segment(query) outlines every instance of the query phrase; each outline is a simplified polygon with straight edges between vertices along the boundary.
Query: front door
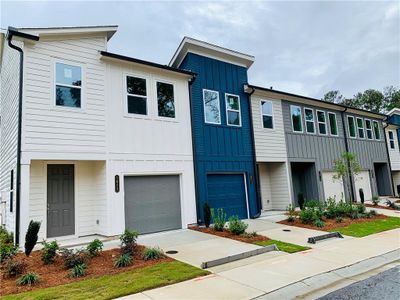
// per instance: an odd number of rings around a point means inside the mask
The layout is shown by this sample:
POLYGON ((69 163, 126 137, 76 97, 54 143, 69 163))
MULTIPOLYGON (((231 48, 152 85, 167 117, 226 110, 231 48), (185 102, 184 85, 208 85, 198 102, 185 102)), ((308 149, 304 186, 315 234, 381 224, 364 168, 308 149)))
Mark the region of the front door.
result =
POLYGON ((47 238, 71 235, 75 233, 74 199, 74 165, 60 165, 48 165, 47 170, 47 238))

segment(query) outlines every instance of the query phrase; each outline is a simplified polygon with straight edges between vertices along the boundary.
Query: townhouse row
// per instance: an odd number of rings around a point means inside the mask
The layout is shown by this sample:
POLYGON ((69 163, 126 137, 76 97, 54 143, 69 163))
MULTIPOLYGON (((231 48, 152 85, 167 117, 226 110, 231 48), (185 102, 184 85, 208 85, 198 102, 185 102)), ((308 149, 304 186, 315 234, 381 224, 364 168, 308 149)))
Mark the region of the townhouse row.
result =
POLYGON ((228 215, 237 215, 241 218, 256 218, 265 210, 284 209, 291 203, 297 204, 299 192, 307 199, 323 200, 330 197, 360 200, 360 188, 368 200, 374 195, 394 195, 394 185, 400 185, 400 159, 398 137, 400 122, 390 121, 391 130, 385 133, 384 127, 389 125, 385 115, 350 108, 298 95, 251 85, 248 80, 248 70, 254 62, 254 57, 187 37, 183 39, 168 66, 107 52, 107 43, 117 31, 117 26, 94 26, 62 28, 11 28, 1 36, 1 133, 0 160, 1 222, 20 242, 31 219, 42 222, 39 239, 67 239, 97 234, 107 236, 119 235, 125 228, 136 229, 142 234, 183 228, 203 221, 203 206, 206 202, 213 208, 224 208, 228 215), (345 151, 356 153, 362 168, 361 173, 342 182, 333 179, 333 162, 345 151), (397 161, 392 177, 389 157, 397 161), (388 150, 386 140, 395 146, 388 150))

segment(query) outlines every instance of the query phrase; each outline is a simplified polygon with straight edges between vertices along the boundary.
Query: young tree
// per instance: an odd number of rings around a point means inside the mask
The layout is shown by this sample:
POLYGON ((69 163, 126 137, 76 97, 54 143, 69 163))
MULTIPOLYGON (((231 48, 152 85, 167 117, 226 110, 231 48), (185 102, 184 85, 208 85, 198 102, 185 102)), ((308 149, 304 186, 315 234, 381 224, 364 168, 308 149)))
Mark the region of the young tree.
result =
MULTIPOLYGON (((357 158, 356 154, 349 152, 343 152, 338 160, 334 160, 334 164, 333 168, 335 173, 333 177, 334 180, 340 180, 344 183, 346 183, 347 190, 350 191, 351 187, 350 182, 354 176, 360 174, 361 168, 357 158)), ((354 201, 352 192, 350 193, 351 197, 351 201, 354 201)))

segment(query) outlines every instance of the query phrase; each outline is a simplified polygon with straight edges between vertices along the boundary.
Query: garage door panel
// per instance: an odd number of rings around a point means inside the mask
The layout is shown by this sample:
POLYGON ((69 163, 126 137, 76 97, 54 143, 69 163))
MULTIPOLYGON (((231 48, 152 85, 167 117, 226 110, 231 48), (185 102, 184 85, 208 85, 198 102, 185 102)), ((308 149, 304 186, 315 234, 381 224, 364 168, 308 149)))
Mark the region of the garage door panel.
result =
POLYGON ((125 224, 126 228, 136 230, 140 233, 149 233, 177 229, 181 229, 181 215, 180 196, 179 175, 169 176, 139 176, 125 177, 125 224))
POLYGON ((326 200, 330 197, 335 198, 337 203, 338 202, 343 198, 344 200, 344 190, 343 181, 334 179, 333 177, 336 173, 327 171, 322 173, 323 186, 324 188, 325 200, 326 200))
POLYGON ((359 203, 361 201, 360 199, 359 192, 360 188, 362 188, 364 193, 364 199, 367 200, 371 200, 372 198, 371 183, 370 178, 369 171, 361 171, 359 174, 354 176, 355 188, 356 199, 359 203))

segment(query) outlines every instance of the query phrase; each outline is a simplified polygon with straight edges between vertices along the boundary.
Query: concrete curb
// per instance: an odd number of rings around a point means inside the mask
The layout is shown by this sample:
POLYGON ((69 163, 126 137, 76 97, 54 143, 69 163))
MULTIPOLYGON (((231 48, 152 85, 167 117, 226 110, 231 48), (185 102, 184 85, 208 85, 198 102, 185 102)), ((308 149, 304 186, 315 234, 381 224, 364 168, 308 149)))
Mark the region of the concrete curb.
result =
POLYGON ((268 246, 257 249, 252 250, 237 254, 217 259, 201 263, 201 268, 204 269, 213 267, 228 263, 247 258, 272 251, 279 251, 278 247, 274 244, 269 246, 268 246))
MULTIPOLYGON (((321 297, 323 290, 329 287, 335 286, 336 283, 345 282, 345 285, 352 284, 351 280, 352 278, 395 262, 400 262, 400 249, 396 249, 385 254, 369 258, 353 264, 316 275, 314 276, 308 277, 275 290, 253 299, 256 299, 302 299, 308 298, 313 294, 319 293, 321 297)), ((312 297, 310 298, 314 299, 316 298, 312 297)))

